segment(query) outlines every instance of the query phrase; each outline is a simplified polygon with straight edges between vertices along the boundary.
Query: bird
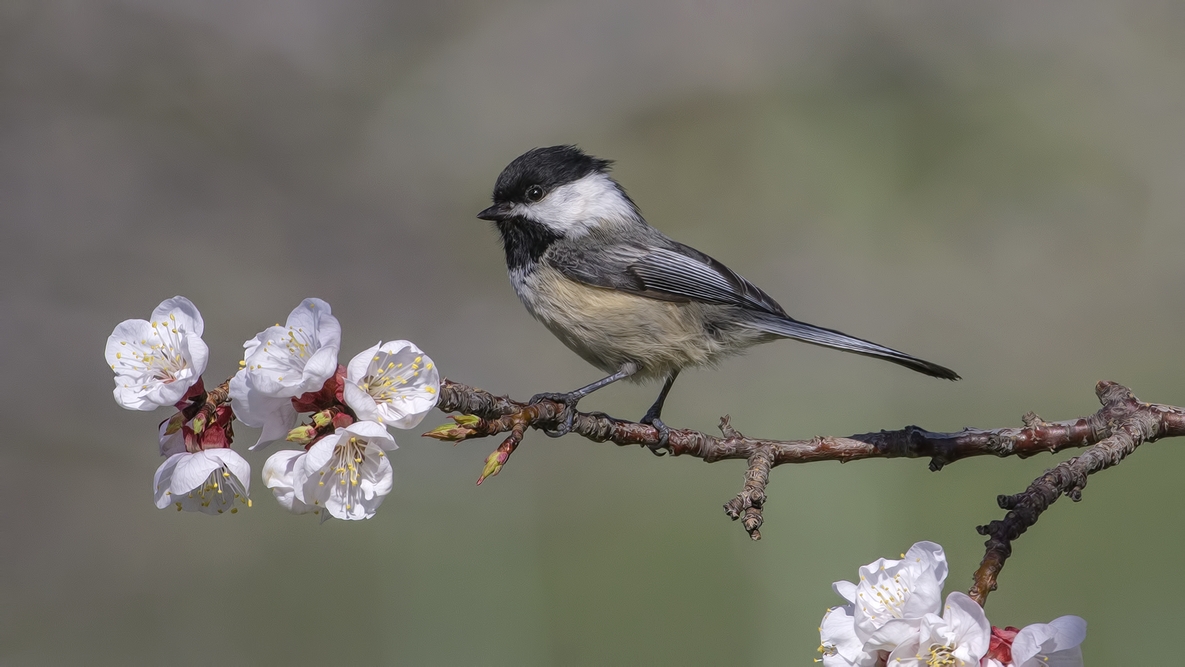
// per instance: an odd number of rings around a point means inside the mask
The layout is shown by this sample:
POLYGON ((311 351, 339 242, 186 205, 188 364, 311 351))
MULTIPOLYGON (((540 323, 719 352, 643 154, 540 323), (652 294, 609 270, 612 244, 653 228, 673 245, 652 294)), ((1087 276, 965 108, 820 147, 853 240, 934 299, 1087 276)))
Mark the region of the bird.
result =
POLYGON ((555 438, 571 431, 577 403, 592 392, 619 381, 663 381, 659 395, 639 422, 653 426, 660 435, 651 452, 669 448, 670 429, 660 417, 674 381, 685 368, 709 366, 758 344, 780 339, 791 339, 888 361, 926 375, 951 380, 961 379, 953 370, 882 345, 793 319, 770 295, 716 259, 671 238, 646 222, 634 201, 609 173, 613 161, 593 157, 572 144, 535 148, 514 159, 497 177, 491 204, 476 217, 493 223, 501 240, 511 285, 527 311, 571 350, 608 376, 569 392, 535 394, 529 403, 550 400, 565 405, 561 422, 544 432, 555 438))

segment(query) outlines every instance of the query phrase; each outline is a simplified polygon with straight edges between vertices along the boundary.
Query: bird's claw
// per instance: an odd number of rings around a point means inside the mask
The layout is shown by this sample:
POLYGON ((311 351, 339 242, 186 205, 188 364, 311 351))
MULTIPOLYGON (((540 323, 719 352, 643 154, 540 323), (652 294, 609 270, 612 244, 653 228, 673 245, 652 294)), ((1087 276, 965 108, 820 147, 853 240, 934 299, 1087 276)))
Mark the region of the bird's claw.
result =
POLYGON ((541 401, 546 400, 560 403, 564 405, 563 420, 555 430, 542 428, 540 430, 546 435, 553 438, 558 438, 571 432, 573 425, 576 405, 581 397, 574 396, 570 393, 542 393, 534 395, 527 404, 535 404, 541 401))
POLYGON ((671 429, 658 417, 648 414, 640 420, 640 423, 649 425, 656 429, 660 435, 657 443, 644 445, 655 455, 660 457, 666 454, 660 450, 665 449, 670 452, 669 439, 671 429))

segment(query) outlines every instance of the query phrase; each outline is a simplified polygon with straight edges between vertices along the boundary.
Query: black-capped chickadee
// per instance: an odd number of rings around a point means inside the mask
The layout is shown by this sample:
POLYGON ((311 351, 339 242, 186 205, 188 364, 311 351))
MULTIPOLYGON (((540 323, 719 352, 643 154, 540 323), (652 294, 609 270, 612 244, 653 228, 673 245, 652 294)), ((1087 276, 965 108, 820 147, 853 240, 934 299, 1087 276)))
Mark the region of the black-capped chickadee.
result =
POLYGON ((937 378, 960 379, 954 371, 880 345, 792 319, 772 297, 712 257, 675 241, 648 224, 624 189, 607 174, 611 161, 595 158, 570 145, 533 149, 515 159, 499 174, 493 194, 493 204, 476 217, 494 222, 500 234, 512 286, 529 312, 578 355, 610 376, 565 394, 538 394, 531 400, 551 399, 566 404, 566 421, 548 435, 558 436, 569 432, 577 402, 589 393, 619 380, 664 380, 663 389, 640 422, 653 425, 661 435, 659 448, 665 445, 670 431, 659 418, 666 398, 678 374, 686 367, 708 365, 760 343, 788 338, 886 360, 937 378))

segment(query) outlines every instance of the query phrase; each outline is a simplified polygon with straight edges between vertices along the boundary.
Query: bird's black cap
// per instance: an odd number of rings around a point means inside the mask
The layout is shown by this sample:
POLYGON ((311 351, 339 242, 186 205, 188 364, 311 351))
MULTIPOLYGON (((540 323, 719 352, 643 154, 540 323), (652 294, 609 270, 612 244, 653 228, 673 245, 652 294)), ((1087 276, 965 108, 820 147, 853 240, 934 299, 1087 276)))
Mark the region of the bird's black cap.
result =
POLYGON ((541 186, 545 191, 580 179, 594 172, 607 172, 613 162, 591 156, 571 144, 533 149, 516 158, 503 170, 497 180, 493 195, 494 202, 526 202, 526 190, 533 185, 541 186))

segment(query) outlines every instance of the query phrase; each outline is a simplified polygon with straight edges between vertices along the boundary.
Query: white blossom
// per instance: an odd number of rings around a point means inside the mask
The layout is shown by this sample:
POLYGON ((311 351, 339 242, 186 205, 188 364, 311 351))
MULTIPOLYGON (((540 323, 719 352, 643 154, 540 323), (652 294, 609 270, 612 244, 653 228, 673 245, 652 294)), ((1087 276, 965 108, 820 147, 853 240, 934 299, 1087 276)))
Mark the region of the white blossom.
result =
POLYGON ((828 610, 820 625, 820 662, 829 667, 1083 667, 1080 645, 1085 638, 1086 622, 1077 616, 1065 616, 1045 624, 1034 624, 1021 630, 992 628, 981 606, 963 592, 950 593, 939 617, 942 587, 949 569, 941 546, 930 542, 918 542, 899 560, 879 559, 859 569, 859 583, 837 581, 832 588, 849 603, 828 610))
POLYGON ((308 298, 289 314, 285 325, 270 327, 244 343, 245 353, 242 367, 230 382, 230 394, 237 418, 246 425, 264 429, 252 450, 274 441, 283 439, 295 424, 297 414, 290 400, 305 393, 318 391, 337 370, 337 357, 340 345, 341 329, 328 304, 320 299, 308 298))
POLYGON ((198 309, 186 297, 176 296, 161 303, 153 312, 149 321, 130 319, 118 324, 107 341, 105 355, 108 364, 115 373, 114 399, 126 409, 147 411, 177 403, 200 378, 206 367, 209 350, 201 338, 205 324, 198 309))
POLYGON ((908 638, 891 652, 887 660, 887 667, 977 667, 989 648, 991 629, 982 607, 964 593, 954 592, 948 596, 942 617, 929 612, 923 616, 917 633, 908 638))
POLYGON ((184 452, 173 454, 156 471, 154 482, 154 496, 157 507, 162 509, 173 504, 178 510, 197 511, 209 514, 221 514, 228 510, 232 513, 238 512, 235 502, 250 505, 249 492, 250 466, 240 455, 227 448, 215 448, 192 453, 184 452))
POLYGON ((1022 628, 1013 641, 1011 649, 1014 667, 1082 667, 1083 661, 1080 645, 1086 637, 1086 621, 1078 616, 1062 616, 1046 624, 1033 624, 1022 628))
POLYGON ((852 604, 854 631, 866 651, 891 650, 903 642, 920 627, 920 621, 926 614, 940 611, 942 588, 949 569, 941 546, 934 543, 923 541, 915 544, 898 560, 879 559, 859 569, 859 582, 838 581, 832 585, 835 592, 852 604), (886 626, 892 620, 903 621, 886 626))
POLYGON ((439 397, 439 374, 432 360, 411 342, 401 340, 376 345, 355 356, 349 363, 343 392, 344 400, 361 420, 369 420, 403 429, 414 428, 435 405, 439 397))
POLYGON ((268 396, 281 397, 295 397, 305 393, 319 390, 327 379, 335 373, 341 336, 340 324, 332 314, 329 304, 319 299, 307 298, 290 313, 284 326, 276 325, 261 332, 252 339, 245 342, 244 371, 251 387, 268 396))
POLYGON ((352 520, 371 518, 393 486, 393 470, 385 452, 397 449, 396 443, 383 426, 373 421, 360 421, 342 428, 314 443, 305 455, 299 458, 300 467, 292 473, 292 486, 296 499, 317 509, 324 508, 334 518, 352 520))

